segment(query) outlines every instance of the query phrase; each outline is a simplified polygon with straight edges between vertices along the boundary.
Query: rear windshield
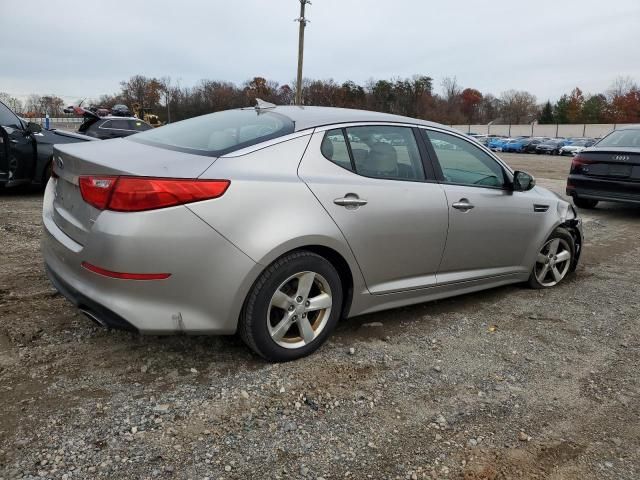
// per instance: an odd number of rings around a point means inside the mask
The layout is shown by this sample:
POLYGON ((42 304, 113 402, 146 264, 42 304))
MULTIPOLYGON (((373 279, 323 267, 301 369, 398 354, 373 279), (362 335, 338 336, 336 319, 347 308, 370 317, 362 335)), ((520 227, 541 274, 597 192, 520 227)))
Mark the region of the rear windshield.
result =
POLYGON ((238 109, 218 112, 174 123, 131 136, 130 140, 179 151, 214 156, 220 156, 230 152, 268 140, 293 133, 294 129, 294 124, 289 118, 274 112, 258 111, 254 109, 238 109))
POLYGON ((597 147, 633 147, 640 148, 640 129, 636 130, 618 130, 613 132, 598 142, 597 147))

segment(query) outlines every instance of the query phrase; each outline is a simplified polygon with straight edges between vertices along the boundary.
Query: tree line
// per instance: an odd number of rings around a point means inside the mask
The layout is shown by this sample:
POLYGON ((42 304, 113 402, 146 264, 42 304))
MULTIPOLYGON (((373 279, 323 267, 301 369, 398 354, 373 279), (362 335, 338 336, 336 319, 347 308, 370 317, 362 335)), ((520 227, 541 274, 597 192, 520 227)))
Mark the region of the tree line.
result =
MULTIPOLYGON (((425 119, 447 124, 524 124, 536 121, 542 123, 640 123, 640 88, 631 78, 618 77, 606 92, 595 94, 586 94, 578 87, 563 95, 553 104, 550 100, 540 105, 535 96, 527 91, 507 90, 497 97, 470 87, 463 88, 454 77, 447 77, 440 83, 440 91, 436 92, 432 78, 423 74, 407 78, 369 80, 362 85, 352 81, 338 83, 333 80, 304 79, 302 96, 304 105, 331 106, 372 110, 425 119)), ((295 94, 293 87, 260 77, 255 77, 239 85, 227 81, 203 80, 192 86, 183 86, 168 77, 154 78, 136 75, 122 82, 120 92, 104 95, 94 100, 84 99, 82 104, 111 108, 114 104, 136 105, 140 111, 157 114, 162 121, 175 121, 221 110, 255 105, 256 98, 281 105, 292 104, 295 94)), ((65 105, 62 99, 54 95, 31 95, 24 102, 0 92, 0 99, 24 116, 39 116, 46 113, 52 116, 60 116, 65 105)))

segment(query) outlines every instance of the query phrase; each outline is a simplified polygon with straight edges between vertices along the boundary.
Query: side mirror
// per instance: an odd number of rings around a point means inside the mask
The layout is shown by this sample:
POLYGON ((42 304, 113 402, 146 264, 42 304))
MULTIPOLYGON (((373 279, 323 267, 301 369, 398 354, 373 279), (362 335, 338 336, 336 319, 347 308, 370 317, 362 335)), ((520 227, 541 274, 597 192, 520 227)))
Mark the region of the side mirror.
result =
POLYGON ((515 171, 513 178, 513 191, 528 191, 532 189, 536 184, 535 178, 531 175, 525 172, 521 171, 515 171))
POLYGON ((29 133, 36 134, 41 132, 42 131, 42 127, 41 125, 34 122, 28 122, 26 128, 29 133))

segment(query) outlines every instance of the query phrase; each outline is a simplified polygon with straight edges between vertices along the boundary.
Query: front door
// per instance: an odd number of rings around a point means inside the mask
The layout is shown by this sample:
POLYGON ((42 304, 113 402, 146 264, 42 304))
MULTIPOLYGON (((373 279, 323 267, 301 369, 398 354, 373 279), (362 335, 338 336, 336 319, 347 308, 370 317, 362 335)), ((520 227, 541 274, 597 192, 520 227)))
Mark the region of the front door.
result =
POLYGON ((379 294, 431 286, 436 283, 435 275, 442 256, 447 234, 447 204, 443 189, 435 180, 429 165, 423 163, 413 129, 408 127, 377 125, 369 125, 315 132, 301 163, 299 174, 341 230, 357 260, 370 293, 379 294))
POLYGON ((31 134, 25 130, 25 126, 11 110, 0 102, 0 127, 3 131, 2 134, 4 151, 0 158, 0 181, 5 181, 10 183, 33 179, 35 165, 35 145, 31 134))
POLYGON ((431 130, 422 130, 425 141, 429 143, 436 158, 435 166, 446 194, 449 210, 449 230, 445 250, 437 276, 440 284, 486 278, 502 275, 528 272, 532 266, 526 264, 527 248, 533 238, 538 238, 544 223, 544 204, 535 208, 535 192, 514 192, 507 188, 508 177, 503 166, 481 148, 457 135, 431 130))

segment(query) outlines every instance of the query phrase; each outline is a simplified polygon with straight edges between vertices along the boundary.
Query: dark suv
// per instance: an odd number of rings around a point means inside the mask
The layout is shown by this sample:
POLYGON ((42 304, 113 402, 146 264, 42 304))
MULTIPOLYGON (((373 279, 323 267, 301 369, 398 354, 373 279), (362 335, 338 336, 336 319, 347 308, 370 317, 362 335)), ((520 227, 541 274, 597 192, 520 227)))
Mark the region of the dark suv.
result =
POLYGON ((101 117, 96 114, 91 115, 85 114, 84 116, 85 120, 78 130, 79 133, 102 140, 107 139, 124 137, 154 128, 139 118, 133 117, 109 116, 101 117))

